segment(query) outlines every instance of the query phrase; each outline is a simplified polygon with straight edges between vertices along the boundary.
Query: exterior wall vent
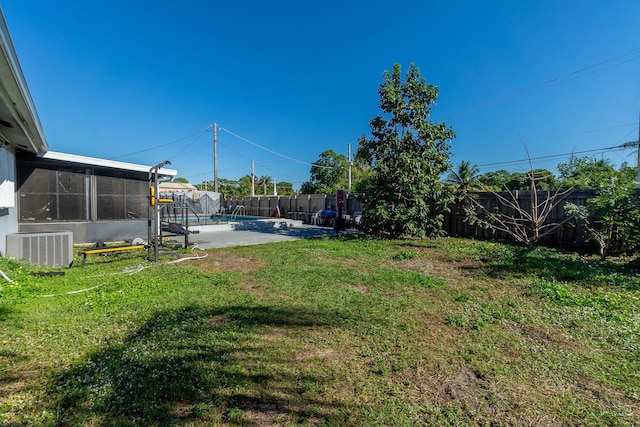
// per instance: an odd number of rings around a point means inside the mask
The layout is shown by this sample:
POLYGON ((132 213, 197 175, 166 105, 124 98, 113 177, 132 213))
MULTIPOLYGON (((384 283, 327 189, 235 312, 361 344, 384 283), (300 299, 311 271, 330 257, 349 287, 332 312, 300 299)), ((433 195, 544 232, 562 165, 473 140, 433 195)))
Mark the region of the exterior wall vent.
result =
POLYGON ((25 260, 40 266, 59 267, 69 267, 73 261, 73 233, 70 231, 54 231, 52 232, 25 232, 9 234, 6 237, 6 245, 7 257, 25 260))

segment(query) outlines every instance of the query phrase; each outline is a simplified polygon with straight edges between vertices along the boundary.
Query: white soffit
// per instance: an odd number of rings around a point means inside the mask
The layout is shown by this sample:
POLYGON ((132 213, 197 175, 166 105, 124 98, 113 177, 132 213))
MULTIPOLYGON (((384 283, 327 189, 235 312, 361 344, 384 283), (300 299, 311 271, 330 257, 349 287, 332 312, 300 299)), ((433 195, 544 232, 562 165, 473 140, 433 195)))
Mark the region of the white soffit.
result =
MULTIPOLYGON (((64 153, 48 151, 47 153, 39 156, 40 158, 80 164, 91 166, 97 166, 116 169, 148 173, 153 166, 149 166, 103 159, 64 153)), ((162 168, 160 168, 158 172, 160 176, 171 177, 175 177, 177 174, 177 170, 162 168)))

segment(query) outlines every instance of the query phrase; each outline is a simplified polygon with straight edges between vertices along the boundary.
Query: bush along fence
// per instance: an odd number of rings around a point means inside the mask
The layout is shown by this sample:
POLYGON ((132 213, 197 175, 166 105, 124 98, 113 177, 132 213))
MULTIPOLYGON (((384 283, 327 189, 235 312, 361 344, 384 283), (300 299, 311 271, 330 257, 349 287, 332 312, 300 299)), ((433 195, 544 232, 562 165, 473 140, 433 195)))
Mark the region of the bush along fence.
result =
MULTIPOLYGON (((286 196, 224 197, 224 207, 229 214, 236 206, 245 207, 237 213, 258 216, 276 216, 279 209, 279 216, 309 222, 313 214, 323 209, 335 209, 335 195, 314 194, 310 195, 286 196)), ((531 213, 532 202, 540 211, 545 203, 555 192, 537 191, 537 199, 532 197, 531 191, 515 190, 511 192, 476 192, 469 195, 474 198, 475 213, 479 217, 486 217, 497 213, 513 218, 527 227, 526 213, 531 213), (511 200, 512 206, 501 203, 501 198, 511 200), (514 207, 516 200, 518 209, 514 207), (526 217, 520 218, 524 212, 526 217)), ((596 195, 596 190, 574 190, 555 200, 553 205, 547 205, 545 225, 561 224, 550 233, 541 237, 538 243, 549 245, 591 246, 583 227, 574 221, 566 221, 567 217, 564 206, 568 203, 583 206, 596 195)), ((509 242, 516 242, 512 234, 471 221, 469 215, 469 202, 457 201, 445 217, 443 226, 448 236, 503 240, 509 242)), ((355 194, 347 194, 345 215, 351 215, 362 210, 362 204, 355 194)))

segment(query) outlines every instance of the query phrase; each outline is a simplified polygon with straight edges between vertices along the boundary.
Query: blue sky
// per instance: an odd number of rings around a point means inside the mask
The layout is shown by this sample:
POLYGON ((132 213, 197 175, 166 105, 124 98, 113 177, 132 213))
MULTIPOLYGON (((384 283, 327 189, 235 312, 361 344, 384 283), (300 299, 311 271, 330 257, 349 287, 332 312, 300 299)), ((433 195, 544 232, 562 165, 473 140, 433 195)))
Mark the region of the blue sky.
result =
MULTIPOLYGON (((251 159, 255 161, 256 174, 294 183, 296 189, 309 178, 310 165, 324 149, 346 154, 349 143, 355 151, 358 137, 369 132, 369 120, 379 113, 377 89, 385 69, 415 62, 428 82, 440 87, 440 97, 432 112, 432 121, 450 124, 458 136, 452 142, 453 164, 466 159, 480 165, 482 172, 503 168, 520 172, 527 164, 510 162, 527 157, 520 140, 522 136, 533 158, 608 148, 637 139, 640 104, 640 3, 636 0, 586 1, 370 1, 328 0, 315 2, 287 1, 121 1, 19 0, 0 2, 51 150, 150 165, 166 160, 188 180, 195 184, 213 176, 212 122, 224 129, 218 132, 218 177, 236 179, 250 172, 251 159)), ((634 151, 592 151, 599 158, 635 164, 634 151)), ((552 169, 567 156, 534 160, 534 166, 552 169)))

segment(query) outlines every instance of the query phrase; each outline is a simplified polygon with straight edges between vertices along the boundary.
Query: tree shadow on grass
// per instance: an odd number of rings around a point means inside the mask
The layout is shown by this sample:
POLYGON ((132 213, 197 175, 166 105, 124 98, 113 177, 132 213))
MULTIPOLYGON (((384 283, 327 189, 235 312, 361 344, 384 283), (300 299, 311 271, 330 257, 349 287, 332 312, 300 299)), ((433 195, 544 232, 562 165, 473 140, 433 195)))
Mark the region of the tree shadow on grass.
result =
POLYGON ((278 309, 266 306, 233 306, 215 310, 194 307, 160 312, 121 342, 97 351, 53 379, 50 392, 54 400, 55 425, 181 425, 191 423, 207 426, 211 423, 260 424, 276 421, 308 422, 333 412, 339 405, 300 394, 299 383, 321 383, 322 376, 292 370, 277 343, 261 337, 262 326, 293 328, 303 333, 310 328, 323 327, 340 321, 335 312, 327 313, 278 309))
POLYGON ((14 308, 3 304, 0 304, 0 321, 4 321, 8 319, 10 315, 16 312, 17 312, 14 308))

